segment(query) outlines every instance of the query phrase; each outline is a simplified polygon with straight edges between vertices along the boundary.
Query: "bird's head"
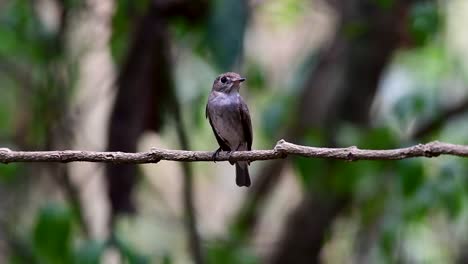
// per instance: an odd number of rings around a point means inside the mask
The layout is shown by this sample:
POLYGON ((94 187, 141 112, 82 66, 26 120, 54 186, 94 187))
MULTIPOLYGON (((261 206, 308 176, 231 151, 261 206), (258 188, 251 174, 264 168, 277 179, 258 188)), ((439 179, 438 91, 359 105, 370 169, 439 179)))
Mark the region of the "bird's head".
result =
POLYGON ((228 93, 235 92, 233 91, 238 92, 240 87, 240 83, 246 80, 246 79, 241 77, 238 73, 231 72, 227 72, 220 75, 216 78, 213 84, 213 90, 219 92, 228 93))

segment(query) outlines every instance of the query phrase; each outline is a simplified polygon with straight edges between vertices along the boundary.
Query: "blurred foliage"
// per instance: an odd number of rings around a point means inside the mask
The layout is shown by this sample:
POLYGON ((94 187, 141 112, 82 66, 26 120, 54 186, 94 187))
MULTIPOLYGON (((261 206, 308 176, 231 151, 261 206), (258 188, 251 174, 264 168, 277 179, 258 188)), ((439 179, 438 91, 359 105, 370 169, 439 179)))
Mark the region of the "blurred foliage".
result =
POLYGON ((230 241, 212 241, 209 246, 207 252, 207 263, 214 264, 222 263, 231 264, 255 264, 260 262, 245 245, 241 245, 238 243, 230 241))
MULTIPOLYGON (((316 184, 320 184, 321 182, 317 177, 320 173, 313 173, 316 172, 321 172, 326 171, 327 168, 326 161, 319 159, 311 159, 300 157, 293 157, 293 163, 295 168, 298 172, 297 175, 299 178, 301 185, 305 190, 309 190, 316 184)), ((315 130, 310 130, 306 135, 305 139, 304 144, 312 146, 320 146, 324 144, 325 139, 323 134, 319 131, 315 130)), ((319 190, 321 188, 315 188, 319 190)))
MULTIPOLYGON (((19 99, 23 101, 24 109, 20 108, 14 110, 23 110, 25 113, 9 113, 9 118, 24 118, 28 116, 31 121, 30 130, 25 131, 25 141, 29 144, 38 146, 46 144, 47 138, 53 124, 60 122, 68 105, 73 85, 76 80, 76 70, 71 59, 66 57, 64 49, 65 45, 64 36, 59 28, 54 29, 47 26, 40 19, 36 7, 29 1, 18 0, 14 1, 8 1, 0 12, 0 68, 4 69, 6 74, 5 78, 13 80, 12 87, 14 98, 10 98, 12 102, 19 99)), ((65 6, 69 8, 79 6, 73 1, 64 1, 65 6)), ((0 116, 0 123, 5 120, 0 116)), ((16 124, 10 124, 10 129, 16 124)), ((9 95, 9 90, 4 93, 9 95)), ((0 113, 6 110, 2 109, 0 113)))
MULTIPOLYGON (((117 236, 115 236, 113 241, 117 249, 118 249, 122 256, 123 260, 129 264, 147 264, 151 263, 149 257, 145 256, 138 252, 135 248, 128 244, 125 240, 120 238, 117 236)), ((164 256, 163 259, 165 261, 169 261, 167 256, 164 256)))
MULTIPOLYGON (((379 183, 375 179, 380 172, 385 168, 385 162, 381 161, 359 161, 355 162, 341 161, 331 161, 314 159, 312 160, 304 158, 294 158, 295 166, 298 170, 301 181, 307 189, 311 188, 315 192, 354 193, 358 196, 366 193, 366 189, 378 187, 379 183)), ((339 130, 336 138, 338 146, 358 146, 365 149, 384 149, 396 147, 397 143, 396 136, 387 128, 377 128, 365 131, 348 124, 343 124, 339 130)), ((321 134, 316 131, 312 131, 307 134, 307 141, 303 144, 314 146, 320 146, 326 143, 325 135, 321 134)))
POLYGON ((265 137, 272 139, 276 138, 280 132, 284 131, 285 126, 283 125, 286 123, 291 122, 291 120, 286 120, 290 117, 288 109, 290 97, 283 93, 279 93, 272 96, 271 102, 266 106, 262 114, 261 123, 259 124, 265 137))
POLYGON ((406 197, 410 197, 415 194, 416 191, 419 190, 424 182, 424 174, 423 165, 420 160, 405 160, 401 161, 398 161, 397 171, 399 175, 403 194, 406 197))
POLYGON ((210 16, 206 33, 207 33, 205 41, 207 46, 211 48, 213 61, 214 61, 221 71, 229 71, 234 65, 243 51, 244 34, 247 25, 248 7, 248 1, 230 0, 213 0, 211 14, 210 16))
POLYGON ((116 3, 116 9, 112 21, 112 33, 110 45, 111 52, 116 62, 120 64, 122 63, 125 55, 131 43, 131 38, 136 26, 136 23, 140 21, 148 8, 149 8, 150 2, 149 0, 132 1, 133 0, 117 0, 116 3))
POLYGON ((247 64, 245 72, 245 76, 248 76, 248 84, 249 90, 253 91, 254 92, 261 92, 265 90, 266 82, 266 78, 264 70, 259 64, 254 62, 255 61, 249 61, 245 63, 247 64))
POLYGON ((2 77, 2 73, 0 71, 0 80, 4 79, 2 91, 2 95, 0 98, 0 104, 4 107, 0 107, 0 141, 5 140, 11 137, 13 133, 13 126, 14 122, 13 113, 15 94, 13 87, 14 87, 14 83, 6 75, 2 77))
POLYGON ((11 181, 15 180, 16 176, 17 174, 18 176, 20 169, 24 166, 22 166, 19 164, 10 164, 7 166, 0 166, 0 184, 5 183, 11 182, 11 181))
POLYGON ((105 244, 95 241, 90 241, 87 243, 85 243, 75 251, 73 261, 72 263, 81 264, 97 264, 101 263, 101 259, 103 252, 105 248, 105 244))
POLYGON ((304 13, 308 10, 307 6, 315 4, 311 1, 295 0, 273 0, 268 2, 269 4, 260 6, 260 12, 267 14, 269 19, 275 27, 286 28, 292 26, 296 23, 300 22, 300 19, 306 14, 304 13))
MULTIPOLYGON (((285 79, 281 84, 273 84, 266 82, 265 73, 256 70, 254 65, 253 77, 258 80, 254 80, 254 86, 258 81, 265 89, 270 85, 274 86, 268 89, 272 90, 269 95, 265 96, 262 90, 254 87, 254 91, 258 91, 258 97, 265 98, 265 106, 262 108, 260 125, 261 131, 265 139, 270 142, 287 133, 287 128, 292 126, 299 121, 296 107, 298 103, 298 98, 301 96, 302 88, 307 80, 309 71, 313 70, 317 65, 317 52, 315 51, 310 55, 303 59, 297 67, 297 69, 292 75, 291 79, 285 79)), ((319 144, 316 137, 320 131, 308 131, 305 135, 305 141, 312 140, 311 143, 319 144)), ((252 69, 252 66, 247 68, 252 69)), ((250 80, 249 85, 250 88, 250 80)))
POLYGON ((81 240, 78 244, 76 243, 77 233, 75 228, 77 219, 70 209, 65 205, 57 203, 48 203, 39 210, 31 232, 31 242, 28 241, 20 242, 22 246, 16 247, 10 259, 11 263, 20 264, 32 263, 51 264, 58 263, 56 264, 71 263, 90 264, 101 263, 101 256, 105 248, 104 243, 93 241, 81 240))
POLYGON ((40 211, 34 228, 33 235, 34 245, 35 251, 41 262, 54 264, 65 263, 70 263, 70 255, 72 232, 72 215, 70 210, 60 205, 50 205, 45 207, 40 211))
POLYGON ((369 32, 369 25, 366 24, 359 21, 354 21, 346 24, 343 31, 346 37, 347 37, 351 40, 357 39, 362 37, 366 35, 365 34, 369 32))
POLYGON ((426 1, 421 1, 420 3, 416 3, 413 7, 411 11, 410 16, 409 28, 416 45, 421 46, 425 44, 430 40, 439 32, 442 25, 442 20, 439 7, 436 2, 426 1))
MULTIPOLYGON (((87 264, 95 264, 102 263, 102 257, 105 249, 115 247, 120 253, 124 263, 133 264, 142 264, 151 263, 149 258, 137 252, 132 246, 127 244, 123 239, 116 238, 112 241, 83 240, 77 230, 77 217, 67 206, 57 203, 49 203, 42 207, 37 214, 31 233, 31 240, 21 241, 22 246, 16 248, 10 259, 11 263, 20 264, 31 264, 35 263, 46 264, 62 264, 66 263, 87 264)), ((170 263, 170 258, 165 255, 162 259, 166 263, 170 263)))
POLYGON ((36 63, 40 63, 46 60, 50 56, 53 40, 53 35, 46 31, 37 17, 30 2, 26 0, 18 0, 16 1, 9 1, 3 11, 2 9, 0 20, 0 55, 6 56, 4 55, 12 56, 36 63))
POLYGON ((388 9, 392 7, 395 3, 395 1, 393 0, 374 0, 374 2, 378 4, 381 8, 388 9))

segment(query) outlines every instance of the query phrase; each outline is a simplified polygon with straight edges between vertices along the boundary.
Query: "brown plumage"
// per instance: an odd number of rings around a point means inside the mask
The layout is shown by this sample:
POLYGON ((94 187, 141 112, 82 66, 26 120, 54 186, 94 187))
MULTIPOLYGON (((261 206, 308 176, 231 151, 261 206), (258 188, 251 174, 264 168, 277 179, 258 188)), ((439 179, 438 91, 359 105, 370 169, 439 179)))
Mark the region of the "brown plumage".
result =
MULTIPOLYGON (((250 116, 248 107, 239 93, 240 83, 246 80, 236 73, 230 72, 219 75, 215 80, 206 107, 206 116, 209 120, 212 129, 220 147, 213 155, 214 159, 220 150, 227 151, 240 151, 251 150, 252 142, 252 129, 250 116)), ((236 185, 243 186, 249 187, 251 183, 248 169, 249 161, 239 161, 235 162, 236 168, 236 185)))

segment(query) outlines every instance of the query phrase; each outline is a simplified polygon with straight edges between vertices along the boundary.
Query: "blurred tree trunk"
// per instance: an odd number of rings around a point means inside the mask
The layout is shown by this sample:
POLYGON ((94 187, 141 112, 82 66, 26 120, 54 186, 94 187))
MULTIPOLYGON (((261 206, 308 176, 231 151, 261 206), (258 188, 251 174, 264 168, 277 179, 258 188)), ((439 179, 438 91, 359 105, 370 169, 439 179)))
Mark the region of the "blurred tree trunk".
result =
MULTIPOLYGON (((152 3, 146 13, 137 24, 134 36, 117 81, 117 93, 110 121, 108 151, 122 151, 135 152, 138 141, 143 132, 148 130, 158 132, 163 124, 162 117, 171 105, 175 93, 172 81, 172 68, 169 49, 168 19, 179 16, 185 18, 195 24, 200 22, 206 9, 205 1, 195 1, 191 2, 170 0, 160 0, 152 3)), ((111 202, 112 218, 117 214, 133 212, 135 208, 131 198, 133 188, 137 180, 136 165, 108 164, 106 173, 108 181, 109 197, 111 202)))
MULTIPOLYGON (((162 124, 163 105, 168 96, 170 87, 170 67, 168 55, 168 41, 165 23, 158 17, 157 10, 151 8, 139 23, 129 51, 117 81, 117 93, 110 121, 108 151, 118 151, 135 152, 140 135, 147 129, 158 132, 162 124)), ((133 212, 134 208, 131 198, 131 193, 136 181, 136 165, 107 164, 107 173, 109 194, 113 216, 122 212, 126 213, 133 212)))
MULTIPOLYGON (((189 148, 189 142, 185 132, 172 78, 172 67, 168 29, 169 18, 181 17, 189 21, 192 26, 202 22, 208 6, 206 1, 164 0, 152 1, 146 13, 138 24, 131 46, 117 81, 117 95, 110 121, 108 151, 118 151, 135 152, 138 141, 143 132, 148 131, 158 132, 162 126, 165 113, 175 119, 179 138, 183 148, 189 148)), ((120 213, 132 213, 135 209, 132 200, 132 192, 137 181, 137 171, 136 165, 117 164, 108 164, 106 173, 111 204, 111 222, 114 223, 116 215, 120 213)), ((192 175, 189 164, 183 164, 184 173, 183 177, 184 187, 183 195, 186 225, 190 251, 195 263, 203 263, 203 257, 200 240, 196 228, 195 209, 193 196, 192 175)))

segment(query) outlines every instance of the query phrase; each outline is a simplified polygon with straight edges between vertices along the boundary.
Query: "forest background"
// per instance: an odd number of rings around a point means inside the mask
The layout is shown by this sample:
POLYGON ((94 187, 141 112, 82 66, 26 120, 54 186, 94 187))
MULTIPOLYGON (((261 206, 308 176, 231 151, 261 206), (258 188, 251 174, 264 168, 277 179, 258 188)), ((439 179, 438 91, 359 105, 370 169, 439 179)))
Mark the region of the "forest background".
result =
MULTIPOLYGON (((468 2, 463 0, 190 0, 0 0, 0 147, 16 150, 47 150, 146 151, 153 147, 196 150, 215 150, 218 146, 203 112, 214 77, 224 71, 235 71, 248 78, 240 91, 250 107, 254 132, 253 149, 272 149, 279 139, 310 146, 385 149, 403 147, 436 140, 468 145, 468 2)), ((234 168, 226 162, 161 162, 157 164, 133 165, 90 163, 14 163, 0 166, 0 263, 359 263, 468 263, 467 241, 468 229, 468 159, 444 156, 430 159, 417 158, 398 161, 366 161, 352 162, 292 157, 278 160, 253 162, 250 168, 253 181, 252 188, 238 188, 234 183, 234 168)))

